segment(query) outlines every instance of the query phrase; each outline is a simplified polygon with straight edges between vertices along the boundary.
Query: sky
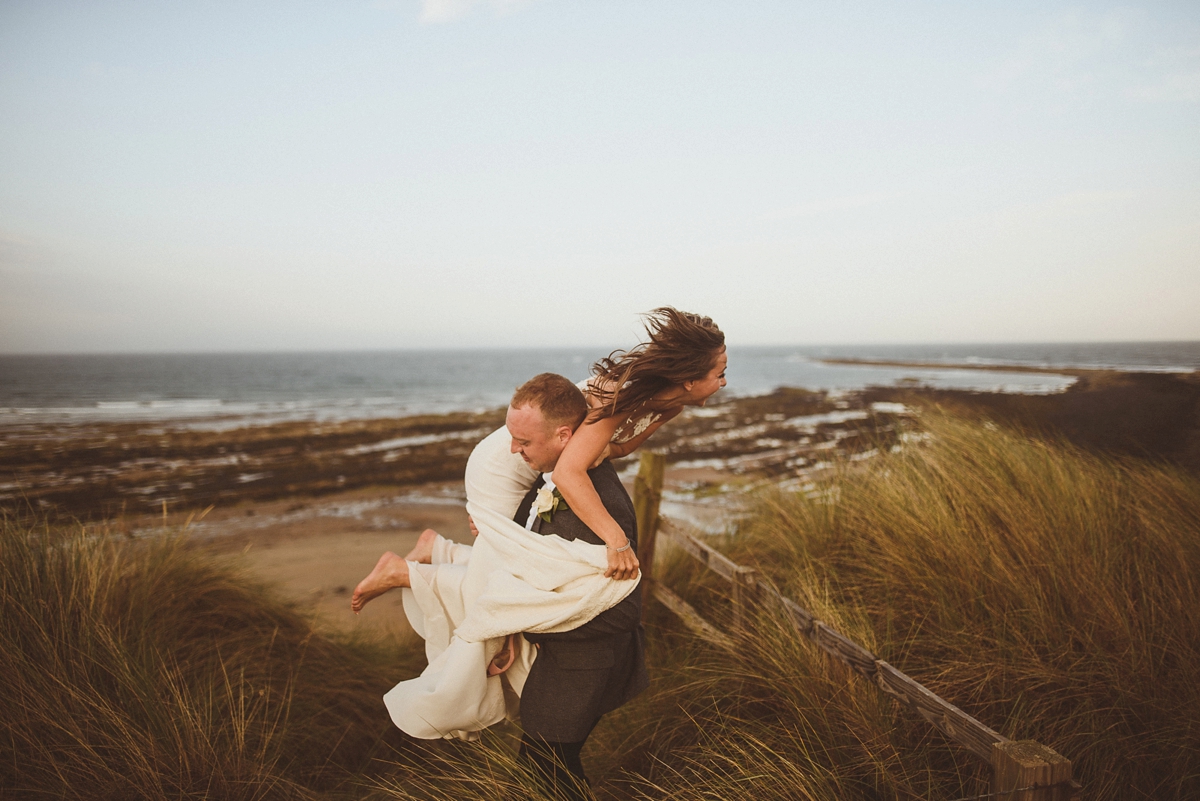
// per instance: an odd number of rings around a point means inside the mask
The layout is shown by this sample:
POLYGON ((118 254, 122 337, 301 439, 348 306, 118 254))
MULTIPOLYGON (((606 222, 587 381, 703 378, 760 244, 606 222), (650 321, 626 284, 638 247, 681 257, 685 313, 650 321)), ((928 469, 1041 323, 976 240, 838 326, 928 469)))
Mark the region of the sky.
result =
POLYGON ((0 2, 0 353, 250 351, 585 345, 636 340, 640 313, 664 304, 713 316, 732 344, 903 343, 1200 340, 1200 3, 917 2, 893 3, 398 0, 394 2, 0 2))

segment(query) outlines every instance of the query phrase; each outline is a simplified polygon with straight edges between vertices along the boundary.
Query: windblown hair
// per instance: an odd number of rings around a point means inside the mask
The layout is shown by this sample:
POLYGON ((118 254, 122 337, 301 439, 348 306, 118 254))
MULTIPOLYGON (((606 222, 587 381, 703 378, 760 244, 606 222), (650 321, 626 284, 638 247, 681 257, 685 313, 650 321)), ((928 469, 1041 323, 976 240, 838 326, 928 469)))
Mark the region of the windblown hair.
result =
POLYGON ((712 370, 725 343, 724 335, 710 318, 664 306, 647 313, 645 324, 648 340, 627 351, 617 350, 593 364, 592 397, 598 402, 588 414, 589 421, 625 414, 640 407, 660 391, 703 378, 712 370))
POLYGON ((510 404, 514 409, 532 405, 540 410, 548 425, 553 429, 565 424, 574 430, 582 423, 588 412, 588 406, 582 392, 568 379, 555 373, 542 373, 532 378, 516 389, 510 404))

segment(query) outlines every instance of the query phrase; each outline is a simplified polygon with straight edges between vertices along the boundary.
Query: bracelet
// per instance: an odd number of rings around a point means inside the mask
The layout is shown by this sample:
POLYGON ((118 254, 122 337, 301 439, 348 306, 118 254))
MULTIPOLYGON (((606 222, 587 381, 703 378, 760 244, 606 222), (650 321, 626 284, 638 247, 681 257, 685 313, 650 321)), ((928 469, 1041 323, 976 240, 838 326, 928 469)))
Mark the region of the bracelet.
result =
POLYGON ((610 547, 610 550, 612 550, 616 553, 620 553, 629 550, 632 546, 631 541, 627 538, 626 545, 620 548, 616 548, 614 549, 610 547))

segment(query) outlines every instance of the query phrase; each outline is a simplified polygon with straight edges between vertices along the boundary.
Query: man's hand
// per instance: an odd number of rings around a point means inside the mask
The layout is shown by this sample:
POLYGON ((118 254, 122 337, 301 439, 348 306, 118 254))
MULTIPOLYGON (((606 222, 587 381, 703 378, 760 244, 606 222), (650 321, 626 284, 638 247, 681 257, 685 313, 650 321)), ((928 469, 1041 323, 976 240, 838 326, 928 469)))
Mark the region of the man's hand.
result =
POLYGON ((479 532, 472 518, 469 514, 468 520, 471 533, 474 537, 478 537, 479 532))
MULTIPOLYGON (((607 551, 608 561, 608 566, 604 575, 619 580, 629 580, 637 577, 639 573, 639 563, 633 548, 618 552, 609 546, 607 551)), ((630 541, 626 540, 626 545, 630 541)))

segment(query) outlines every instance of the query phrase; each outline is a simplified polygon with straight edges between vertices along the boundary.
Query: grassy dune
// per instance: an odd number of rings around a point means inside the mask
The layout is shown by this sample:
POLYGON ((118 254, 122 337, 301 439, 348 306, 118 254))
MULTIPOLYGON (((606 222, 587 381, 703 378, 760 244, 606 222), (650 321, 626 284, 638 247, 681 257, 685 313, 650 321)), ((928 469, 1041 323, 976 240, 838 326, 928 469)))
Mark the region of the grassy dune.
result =
POLYGON ((0 541, 0 703, 0 787, 72 798, 306 798, 316 791, 334 791, 368 768, 371 758, 403 744, 380 711, 379 697, 392 682, 391 658, 314 635, 307 622, 229 568, 185 547, 183 538, 137 543, 75 533, 64 536, 5 520, 0 541))
MULTIPOLYGON (((1200 798, 1200 482, 1193 476, 1139 462, 1107 459, 949 418, 927 417, 928 444, 883 457, 838 477, 833 500, 792 494, 764 496, 752 523, 724 549, 740 562, 756 565, 792 597, 957 705, 1012 738, 1040 740, 1073 759, 1090 799, 1200 798)), ((741 658, 690 671, 694 688, 681 688, 693 716, 673 736, 687 740, 687 760, 665 749, 657 773, 673 798, 701 798, 700 785, 733 788, 740 775, 771 775, 754 782, 756 795, 779 782, 777 765, 798 766, 816 798, 957 797, 986 789, 977 761, 880 697, 875 690, 795 644, 783 623, 766 617, 741 658)), ((714 600, 725 589, 681 562, 673 580, 694 598, 714 600)), ((794 797, 767 789, 765 797, 794 797)))
MULTIPOLYGON (((927 414, 927 442, 848 468, 821 497, 779 493, 762 496, 756 516, 724 549, 740 562, 758 565, 789 596, 1008 737, 1038 739, 1073 759, 1089 799, 1196 798, 1200 788, 1200 482, 1194 476, 1027 439, 998 428, 927 414)), ((487 733, 482 744, 415 746, 391 730, 378 697, 391 683, 419 669, 419 654, 382 653, 314 635, 305 622, 224 567, 175 542, 129 543, 53 535, 9 523, 0 542, 0 667, 9 681, 0 683, 0 788, 36 790, 63 797, 482 799, 531 797, 531 785, 511 756, 511 729, 487 733)), ((794 636, 788 623, 764 611, 736 657, 707 647, 684 634, 658 607, 649 619, 653 683, 648 693, 604 720, 583 755, 602 798, 817 799, 956 798, 986 791, 986 773, 977 760, 794 636)), ((722 584, 666 553, 660 573, 716 621, 723 615, 722 584)))

